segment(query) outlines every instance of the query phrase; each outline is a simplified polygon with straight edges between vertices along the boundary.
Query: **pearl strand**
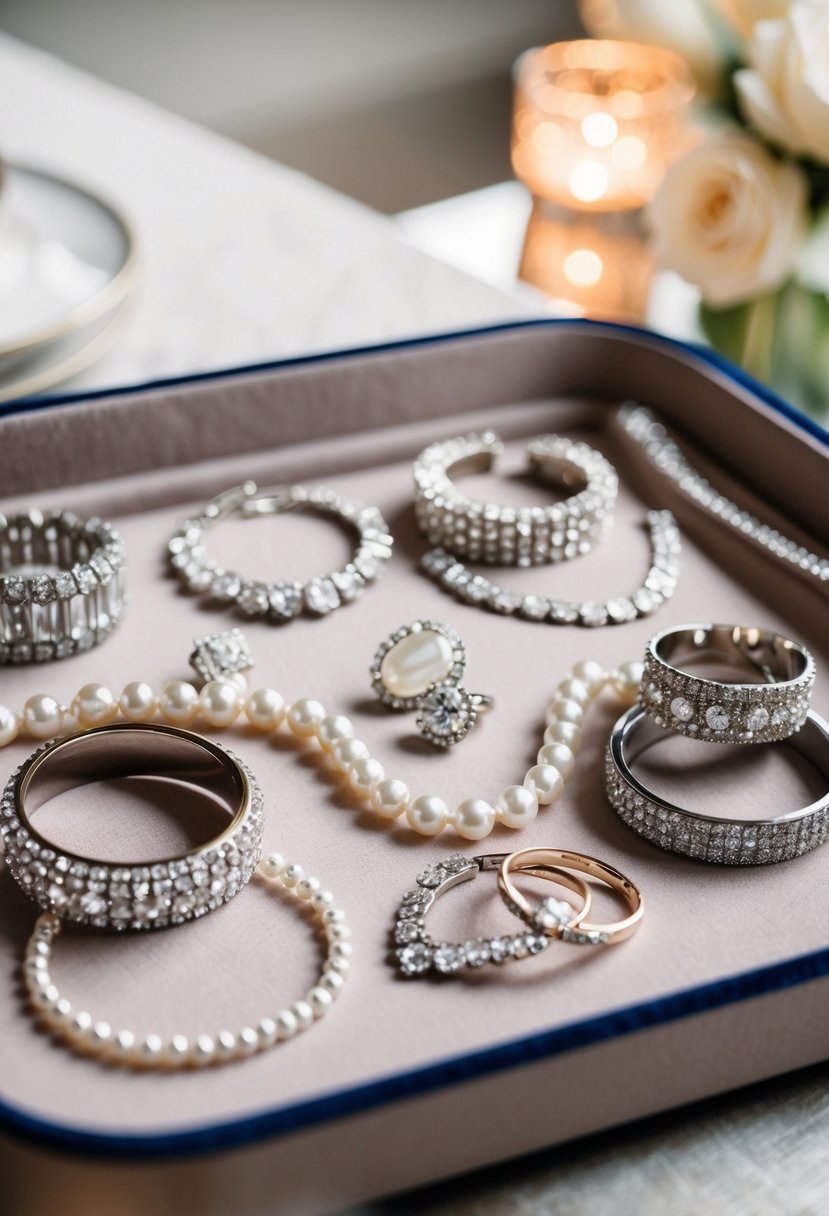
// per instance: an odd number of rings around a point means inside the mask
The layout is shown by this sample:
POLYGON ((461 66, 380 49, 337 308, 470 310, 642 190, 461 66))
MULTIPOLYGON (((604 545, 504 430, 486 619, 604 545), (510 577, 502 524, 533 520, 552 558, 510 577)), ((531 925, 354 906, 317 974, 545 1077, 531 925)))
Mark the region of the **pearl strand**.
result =
POLYGON ((54 983, 49 970, 54 941, 64 926, 60 918, 48 912, 39 916, 26 950, 23 968, 25 986, 33 1009, 45 1028, 82 1055, 137 1069, 193 1069, 232 1062, 262 1052, 308 1028, 328 1011, 341 992, 349 972, 352 951, 351 934, 342 911, 334 907, 334 895, 322 889, 318 879, 305 875, 301 866, 286 862, 282 856, 274 853, 261 861, 258 872, 263 878, 288 890, 296 899, 314 908, 326 938, 326 956, 319 980, 301 1000, 237 1032, 226 1030, 189 1037, 179 1033, 166 1037, 153 1033, 140 1037, 128 1029, 114 1030, 106 1021, 96 1021, 88 1011, 75 1009, 54 983))
POLYGON ((517 830, 532 823, 541 807, 558 801, 574 768, 576 755, 581 746, 583 719, 593 700, 609 685, 625 705, 634 704, 641 679, 643 664, 629 661, 610 673, 590 659, 578 661, 559 685, 546 711, 543 744, 521 784, 507 786, 492 803, 477 797, 465 799, 451 812, 445 801, 434 793, 413 797, 403 780, 386 775, 383 765, 370 755, 367 745, 355 737, 353 725, 343 714, 328 714, 321 702, 305 697, 288 706, 278 691, 263 687, 247 695, 243 677, 208 682, 200 691, 183 680, 166 684, 158 696, 147 683, 130 682, 117 698, 104 685, 85 684, 67 710, 47 694, 28 699, 20 719, 0 706, 0 746, 13 740, 21 728, 38 739, 50 738, 67 730, 106 724, 120 715, 128 721, 146 721, 158 713, 165 721, 188 727, 200 716, 209 727, 227 728, 243 716, 252 727, 269 734, 284 724, 300 740, 317 740, 330 766, 346 778, 355 795, 368 803, 378 817, 392 821, 404 815, 409 827, 420 835, 435 836, 450 827, 462 838, 475 841, 485 838, 497 824, 517 830), (12 722, 4 733, 3 722, 12 722))

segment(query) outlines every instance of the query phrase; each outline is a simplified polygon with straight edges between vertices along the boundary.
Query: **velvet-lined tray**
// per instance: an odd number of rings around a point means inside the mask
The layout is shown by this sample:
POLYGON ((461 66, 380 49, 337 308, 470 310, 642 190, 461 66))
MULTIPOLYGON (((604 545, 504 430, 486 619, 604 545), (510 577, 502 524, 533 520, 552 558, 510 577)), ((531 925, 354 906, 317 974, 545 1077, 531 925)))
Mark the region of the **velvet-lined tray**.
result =
MULTIPOLYGON (((827 461, 823 438, 714 360, 654 336, 582 321, 517 326, 253 369, 18 409, 0 421, 0 507, 59 505, 112 518, 127 539, 131 600, 125 620, 106 645, 74 660, 1 672, 0 700, 17 708, 30 693, 48 690, 66 702, 81 683, 185 678, 192 637, 241 622, 256 658, 252 683, 274 685, 289 699, 311 695, 348 716, 388 772, 451 803, 519 781, 540 746, 545 705, 575 659, 592 656, 610 667, 641 656, 646 637, 666 625, 715 619, 773 627, 808 644, 818 663, 815 707, 826 714, 826 588, 715 522, 651 469, 618 426, 617 404, 632 397, 656 409, 716 486, 814 550, 829 545, 825 492, 827 461), (602 629, 548 626, 495 615, 452 601, 417 569, 425 545, 413 523, 410 461, 430 440, 483 427, 495 427, 510 442, 497 476, 469 479, 470 492, 502 501, 545 502, 545 490, 521 477, 521 440, 547 430, 586 438, 618 467, 623 485, 612 539, 576 562, 497 574, 504 586, 568 599, 600 599, 633 591, 647 567, 644 509, 665 506, 675 511, 683 536, 682 574, 675 596, 651 618, 602 629), (176 521, 216 492, 251 475, 262 483, 323 484, 381 507, 397 546, 386 577, 359 600, 325 618, 278 627, 236 620, 180 592, 163 567, 166 540, 176 521), (411 716, 388 713, 373 699, 366 672, 385 634, 417 617, 445 618, 469 647, 468 687, 495 695, 497 707, 448 755, 417 740, 411 716)), ((521 833, 499 829, 477 846, 448 835, 432 841, 373 819, 326 769, 314 747, 296 748, 286 734, 266 742, 234 727, 224 736, 258 774, 269 806, 264 845, 297 860, 334 890, 354 926, 354 971, 336 1009, 314 1030, 259 1057, 222 1069, 173 1076, 135 1075, 74 1058, 35 1029, 22 1004, 16 968, 35 913, 6 873, 0 874, 2 1116, 7 1127, 76 1149, 148 1157, 262 1143, 215 1160, 242 1191, 277 1177, 285 1210, 316 1210, 456 1172, 809 1063, 826 1055, 829 999, 825 849, 780 866, 729 868, 677 858, 643 842, 618 820, 603 795, 603 748, 620 708, 608 692, 590 712, 575 772, 562 799, 521 833), (401 980, 388 963, 388 932, 398 900, 423 865, 459 848, 470 854, 550 843, 600 856, 631 875, 645 892, 648 912, 631 941, 605 950, 550 949, 538 959, 442 983, 401 980)), ((113 938, 68 932, 57 947, 55 971, 70 997, 113 1023, 183 1033, 244 1024, 299 996, 314 974, 316 955, 306 924, 257 887, 203 920, 171 931, 113 938)), ((813 800, 826 782, 787 748, 724 749, 687 742, 651 775, 676 802, 731 815, 776 814, 813 800)), ((346 540, 322 520, 298 516, 225 523, 209 537, 216 557, 257 578, 300 578, 338 567, 349 554, 346 540)), ((492 879, 483 878, 446 898, 434 926, 449 937, 510 930, 492 879)), ((105 797, 75 802, 85 845, 113 838, 105 797)), ((174 846, 169 824, 145 819, 144 844, 174 846)), ((30 750, 20 741, 3 751, 4 774, 30 750)))

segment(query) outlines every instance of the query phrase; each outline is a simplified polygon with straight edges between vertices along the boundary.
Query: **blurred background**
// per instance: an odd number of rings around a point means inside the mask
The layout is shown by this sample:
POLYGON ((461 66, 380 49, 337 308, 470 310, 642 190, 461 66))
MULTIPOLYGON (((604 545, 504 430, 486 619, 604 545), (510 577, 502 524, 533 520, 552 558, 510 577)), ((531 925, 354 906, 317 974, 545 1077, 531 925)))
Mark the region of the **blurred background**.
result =
POLYGON ((579 35, 580 27, 575 0, 418 0, 237 0, 231 5, 222 0, 142 0, 0 0, 0 28, 19 38, 309 175, 379 210, 392 213, 508 179, 512 63, 525 48, 579 35))

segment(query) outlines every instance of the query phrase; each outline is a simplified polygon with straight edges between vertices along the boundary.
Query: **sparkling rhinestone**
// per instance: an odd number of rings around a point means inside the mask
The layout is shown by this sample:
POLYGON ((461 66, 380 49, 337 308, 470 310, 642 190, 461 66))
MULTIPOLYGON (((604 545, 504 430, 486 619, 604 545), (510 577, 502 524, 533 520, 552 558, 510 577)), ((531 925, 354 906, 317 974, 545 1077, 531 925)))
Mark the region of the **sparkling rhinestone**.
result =
POLYGON ((212 598, 222 603, 234 601, 241 591, 241 579, 237 574, 224 572, 214 576, 210 585, 210 594, 212 598))
POLYGON ((790 712, 788 708, 782 706, 775 709, 771 716, 771 721, 774 726, 779 726, 785 724, 788 720, 790 716, 790 712))
POLYGON ((106 913, 107 907, 107 900, 101 895, 93 891, 88 891, 81 896, 79 902, 82 909, 85 914, 92 917, 100 916, 106 913))
POLYGON ((476 717, 465 690, 457 686, 443 683, 436 686, 421 699, 418 709, 417 724, 423 732, 438 739, 456 740, 464 735, 474 723, 476 717))
POLYGON ((252 582, 244 585, 237 598, 237 602, 242 611, 251 616, 265 614, 268 610, 269 605, 268 588, 266 584, 259 582, 252 582))
POLYGON ((400 968, 406 975, 415 975, 424 973, 429 969, 432 959, 431 948, 420 942, 407 945, 397 951, 400 968))
POLYGON ((302 590, 301 585, 292 583, 282 583, 274 585, 270 590, 269 595, 270 612, 272 616, 278 620, 288 620, 298 615, 302 607, 302 590))
POLYGON ((335 585, 331 579, 326 577, 319 577, 311 580, 306 586, 304 592, 305 604, 310 611, 318 615, 325 615, 339 606, 341 601, 335 585))
POLYGON ((31 596, 34 603, 41 605, 45 605, 53 602, 56 598, 56 593, 54 583, 52 579, 46 575, 39 575, 32 578, 31 589, 31 596))
POLYGON ((521 616, 531 620, 542 620, 548 615, 551 606, 549 600, 543 597, 532 595, 524 595, 520 609, 521 616))
POLYGON ((436 970, 444 974, 451 974, 458 971, 463 965, 465 961, 464 954, 460 947, 447 943, 437 945, 434 951, 432 960, 436 970))
POLYGON ((479 967, 490 961, 491 955, 490 942, 484 939, 473 939, 465 942, 463 948, 464 955, 468 964, 473 967, 479 967))
POLYGON ((57 595, 59 599, 68 599, 77 594, 78 589, 72 574, 68 571, 60 571, 54 577, 54 583, 57 595))
POLYGON ((421 930, 419 925, 411 920, 402 920, 396 925, 395 932, 395 941, 401 945, 418 941, 421 935, 421 930))
POLYGON ((417 876, 417 882, 423 887, 430 888, 434 888, 440 885, 446 876, 445 870, 441 864, 428 867, 417 876))
POLYGON ((768 724, 770 715, 764 707, 760 706, 756 706, 750 710, 746 717, 745 724, 749 731, 756 731, 761 730, 768 724))
POLYGON ((493 938, 489 944, 491 961, 495 963, 500 963, 512 957, 514 952, 514 943, 512 938, 503 935, 503 937, 493 938))
POLYGON ((694 711, 692 706, 684 697, 678 697, 671 700, 670 707, 671 712, 675 718, 682 722, 688 722, 693 716, 694 711))
POLYGON ((706 722, 711 729, 718 732, 725 730, 729 725, 731 720, 729 715, 721 705, 712 705, 705 711, 705 718, 706 722))
POLYGON ((347 566, 345 570, 332 574, 331 578, 342 602, 344 603, 353 601, 362 593, 364 586, 364 581, 354 568, 347 566))
POLYGON ((608 615, 607 610, 604 604, 589 602, 585 602, 581 607, 580 616, 580 620, 583 625, 591 627, 598 627, 606 625, 608 620, 608 615))
POLYGON ((10 605, 19 605, 25 603, 27 598, 27 587, 25 582, 22 578, 16 577, 6 577, 0 584, 0 589, 3 593, 3 597, 6 603, 10 605))
POLYGON ((540 905, 533 918, 538 927, 544 929, 551 929, 562 928, 571 922, 575 913, 573 906, 566 901, 557 899, 553 897, 548 897, 540 905))

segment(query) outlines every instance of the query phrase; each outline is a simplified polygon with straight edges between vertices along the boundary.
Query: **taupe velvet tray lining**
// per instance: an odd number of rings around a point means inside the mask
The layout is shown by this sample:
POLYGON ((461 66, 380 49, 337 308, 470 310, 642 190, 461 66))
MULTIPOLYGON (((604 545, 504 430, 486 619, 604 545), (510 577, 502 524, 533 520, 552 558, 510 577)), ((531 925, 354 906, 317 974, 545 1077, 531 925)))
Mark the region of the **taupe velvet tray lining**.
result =
MULTIPOLYGON (((127 540, 132 601, 123 625, 102 649, 64 663, 0 673, 0 700, 18 707, 29 693, 48 689, 65 700, 87 679, 163 681, 184 675, 192 636, 230 625, 231 616, 204 608, 163 575, 163 545, 177 518, 242 476, 320 482, 379 505, 392 525, 398 547, 386 578, 358 602, 321 621, 300 620, 285 628, 243 622, 256 658, 253 682, 276 685, 289 699, 309 694, 350 715, 374 754, 417 792, 438 792, 451 802, 476 794, 493 798, 534 761, 548 698, 575 659, 590 655, 611 666, 639 656, 648 635, 674 621, 733 620, 778 628, 812 647, 821 674, 826 668, 825 598, 793 572, 702 518, 643 470, 608 409, 636 386, 649 404, 674 410, 706 453, 719 486, 770 517, 753 492, 774 500, 790 532, 825 532, 827 521, 815 514, 827 468, 819 447, 757 402, 740 408, 720 374, 706 374, 597 329, 595 334, 527 330, 222 383, 5 419, 0 430, 4 485, 36 505, 55 503, 116 518, 127 540), (412 520, 409 462, 426 440, 488 424, 516 438, 554 429, 589 438, 621 469, 624 485, 612 540, 587 557, 558 567, 502 572, 504 585, 570 598, 601 598, 636 588, 648 562, 641 518, 645 506, 675 506, 684 534, 683 574, 674 600, 651 619, 601 631, 549 627, 493 616, 453 602, 417 572, 422 546, 412 520), (497 707, 449 756, 435 754, 413 738, 413 719, 381 710, 370 696, 366 666, 387 632, 418 616, 441 616, 461 631, 469 648, 468 686, 496 695, 497 707), (616 399, 595 399, 597 380, 617 384, 616 399), (590 392, 575 396, 570 386, 589 367, 590 392), (752 466, 751 487, 732 480, 752 466)), ((647 913, 640 934, 624 945, 595 953, 553 948, 540 960, 448 984, 400 982, 386 963, 387 932, 397 901, 423 864, 458 847, 456 837, 429 841, 371 819, 325 769, 313 748, 298 750, 286 737, 264 742, 234 728, 225 738, 252 765, 269 799, 265 845, 298 860, 334 890, 355 928, 355 969, 338 1007, 306 1036, 241 1065, 200 1074, 140 1077, 75 1059, 36 1031, 22 1009, 15 967, 35 913, 5 873, 0 880, 0 1099, 52 1123, 110 1133, 186 1129, 245 1116, 650 999, 825 947, 829 900, 821 851, 782 866, 735 870, 676 858, 648 846, 617 821, 603 794, 602 749, 618 708, 607 694, 590 714, 576 773, 559 805, 542 811, 533 829, 460 846, 469 853, 548 843, 593 853, 629 872, 646 893, 647 913)), ((258 885, 201 922, 158 934, 112 938, 71 932, 58 945, 55 972, 70 996, 113 1023, 185 1033, 246 1023, 299 996, 315 973, 316 957, 308 926, 258 885)), ((688 805, 744 815, 780 813, 815 795, 821 781, 784 748, 730 751, 682 741, 660 753, 651 778, 688 805)), ((218 557, 260 577, 304 577, 338 565, 349 549, 340 533, 316 519, 299 517, 223 525, 210 540, 218 557)), ((434 925, 449 936, 509 929, 490 878, 448 895, 434 925)), ((119 842, 113 806, 126 818, 129 793, 100 788, 60 800, 60 813, 77 815, 77 840, 119 842)), ((501 476, 469 479, 469 491, 507 501, 544 502, 545 492, 521 479, 520 444, 511 443, 501 476)), ((656 1108, 669 1103, 676 1058, 648 1061, 646 1034, 619 1043, 621 1052, 642 1051, 656 1108)), ((756 1043, 756 1076, 774 1072, 774 1043, 756 1043)), ((138 822, 130 847, 161 836, 157 815, 138 822)), ((3 752, 4 773, 29 751, 18 743, 3 752)), ((829 686, 819 674, 815 706, 829 709, 829 686)))

